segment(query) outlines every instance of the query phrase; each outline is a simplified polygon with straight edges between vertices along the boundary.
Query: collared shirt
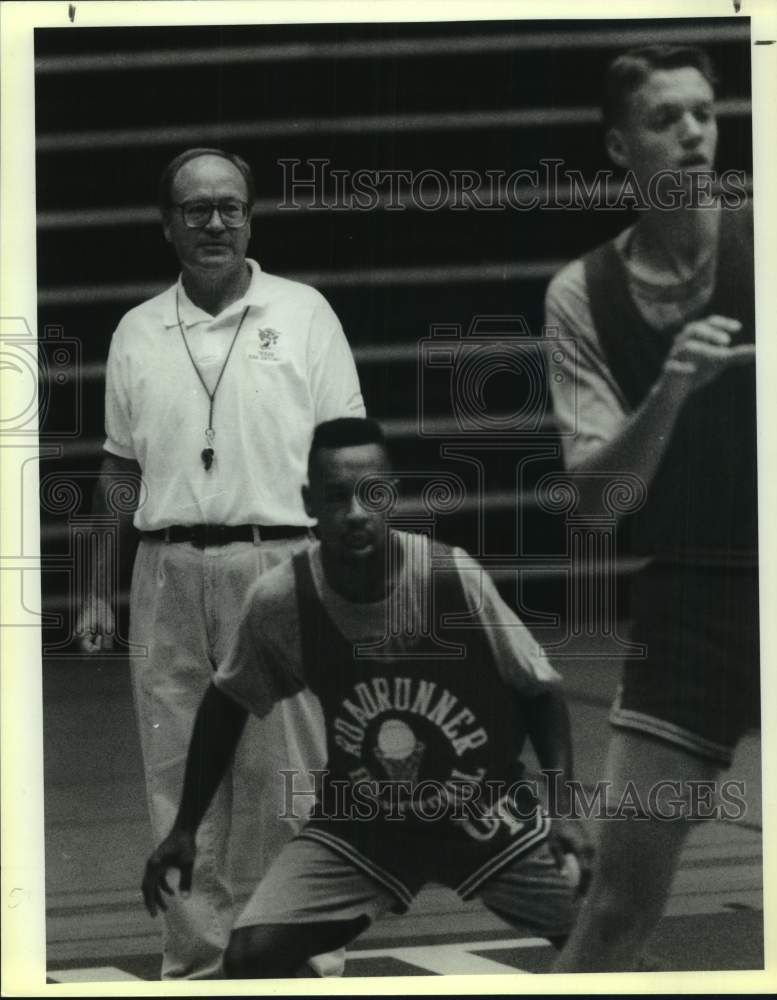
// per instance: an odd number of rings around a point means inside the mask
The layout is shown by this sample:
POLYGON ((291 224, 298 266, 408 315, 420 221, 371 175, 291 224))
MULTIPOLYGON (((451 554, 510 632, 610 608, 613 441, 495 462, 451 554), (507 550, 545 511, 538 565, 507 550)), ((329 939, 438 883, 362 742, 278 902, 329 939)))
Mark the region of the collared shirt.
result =
POLYGON ((339 321, 325 299, 313 288, 262 272, 256 261, 248 260, 252 278, 246 294, 214 317, 198 308, 186 295, 182 281, 125 314, 112 337, 106 373, 106 452, 139 462, 146 487, 133 522, 140 530, 153 530, 175 524, 309 524, 299 492, 306 479, 307 454, 316 423, 342 416, 364 416, 364 407, 354 362, 339 321), (213 404, 214 462, 208 471, 201 460, 211 403, 187 352, 182 335, 211 393, 226 362, 213 404), (227 353, 243 316, 243 321, 228 360, 227 353))

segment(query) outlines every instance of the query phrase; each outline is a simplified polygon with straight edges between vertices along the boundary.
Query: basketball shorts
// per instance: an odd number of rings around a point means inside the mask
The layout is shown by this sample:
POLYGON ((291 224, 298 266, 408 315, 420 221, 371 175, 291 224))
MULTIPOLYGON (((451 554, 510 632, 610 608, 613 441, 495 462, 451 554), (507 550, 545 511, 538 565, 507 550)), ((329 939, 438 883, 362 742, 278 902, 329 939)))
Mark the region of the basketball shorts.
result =
MULTIPOLYGON (((372 922, 387 913, 405 910, 392 891, 344 857, 320 842, 299 837, 292 840, 281 851, 235 923, 235 929, 255 925, 309 923, 357 919, 365 916, 372 922)), ((537 848, 502 868, 479 887, 477 894, 488 908, 512 924, 544 937, 559 937, 569 933, 577 914, 575 886, 571 875, 558 869, 547 843, 543 841, 537 848)))
POLYGON ((758 626, 758 582, 756 569, 721 569, 660 563, 648 566, 633 579, 630 601, 633 621, 632 640, 644 646, 644 657, 627 659, 622 681, 609 719, 615 726, 639 730, 679 746, 696 755, 728 767, 738 740, 748 729, 760 727, 760 692, 758 626))

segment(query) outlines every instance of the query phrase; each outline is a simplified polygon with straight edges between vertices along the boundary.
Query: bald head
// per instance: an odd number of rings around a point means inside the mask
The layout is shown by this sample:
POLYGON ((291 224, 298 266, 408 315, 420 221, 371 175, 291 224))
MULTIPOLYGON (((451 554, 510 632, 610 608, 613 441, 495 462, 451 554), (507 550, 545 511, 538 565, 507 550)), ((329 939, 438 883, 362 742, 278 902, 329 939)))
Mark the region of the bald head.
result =
POLYGON ((161 176, 159 184, 159 205, 163 215, 168 212, 176 200, 174 196, 173 189, 179 173, 187 164, 202 157, 216 158, 232 165, 242 177, 245 187, 245 199, 251 208, 255 202, 255 187, 253 175, 250 166, 241 156, 216 148, 198 147, 184 151, 168 163, 161 176))

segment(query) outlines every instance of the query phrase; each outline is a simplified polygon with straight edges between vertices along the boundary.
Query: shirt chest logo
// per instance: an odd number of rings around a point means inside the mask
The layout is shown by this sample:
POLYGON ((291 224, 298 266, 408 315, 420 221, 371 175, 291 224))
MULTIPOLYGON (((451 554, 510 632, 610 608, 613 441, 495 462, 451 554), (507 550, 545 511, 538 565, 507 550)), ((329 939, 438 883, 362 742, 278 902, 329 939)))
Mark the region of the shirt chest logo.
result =
POLYGON ((411 781, 414 785, 418 780, 419 767, 426 747, 424 743, 417 738, 412 728, 399 718, 389 718, 383 721, 377 734, 377 740, 373 752, 385 771, 389 779, 411 781))
POLYGON ((247 359, 254 361, 276 361, 281 360, 278 345, 281 335, 279 331, 269 328, 259 328, 256 332, 256 338, 250 339, 247 359))
POLYGON ((400 771, 404 777, 416 777, 430 738, 438 744, 435 756, 458 760, 488 743, 488 735, 484 727, 478 724, 475 713, 461 703, 458 697, 432 680, 406 677, 374 677, 370 681, 356 683, 347 697, 342 698, 332 724, 335 745, 345 753, 361 761, 372 754, 390 778, 395 778, 400 771), (420 727, 427 731, 427 737, 419 737, 420 727))

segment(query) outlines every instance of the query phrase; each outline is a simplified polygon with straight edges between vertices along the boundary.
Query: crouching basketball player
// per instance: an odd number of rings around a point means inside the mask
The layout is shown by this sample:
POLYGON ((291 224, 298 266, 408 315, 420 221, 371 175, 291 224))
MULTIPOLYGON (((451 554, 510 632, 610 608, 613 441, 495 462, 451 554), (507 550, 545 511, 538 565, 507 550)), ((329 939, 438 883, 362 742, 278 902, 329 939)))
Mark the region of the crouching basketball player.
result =
POLYGON ((480 567, 465 552, 433 543, 425 536, 395 531, 369 501, 369 486, 391 478, 381 427, 371 420, 345 418, 318 425, 309 456, 309 485, 302 490, 307 512, 318 521, 321 543, 259 579, 248 602, 234 647, 217 671, 198 712, 188 755, 182 801, 173 829, 147 862, 142 888, 151 916, 165 908, 168 869, 180 869, 179 892, 190 890, 197 828, 237 745, 248 713, 265 716, 276 702, 308 686, 320 699, 327 725, 328 759, 326 772, 284 776, 291 810, 301 789, 316 785, 316 807, 301 834, 284 848, 236 922, 223 964, 227 978, 290 977, 309 956, 347 944, 386 911, 404 912, 427 880, 454 888, 464 900, 477 894, 499 917, 561 945, 574 922, 576 895, 589 874, 591 850, 581 826, 567 814, 565 783, 572 776, 569 720, 556 673, 480 567), (542 769, 555 775, 548 800, 552 821, 523 775, 518 755, 525 733, 532 740, 542 769))

